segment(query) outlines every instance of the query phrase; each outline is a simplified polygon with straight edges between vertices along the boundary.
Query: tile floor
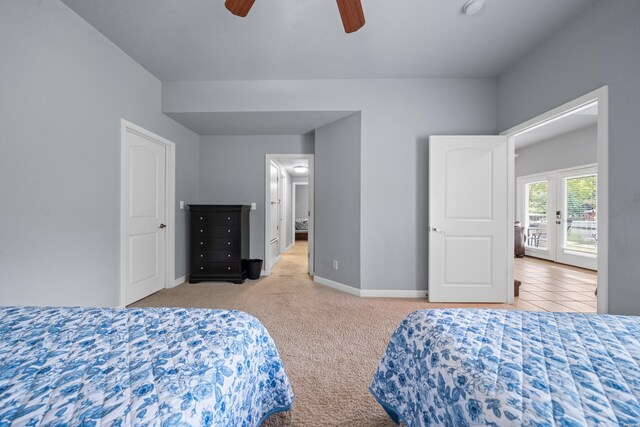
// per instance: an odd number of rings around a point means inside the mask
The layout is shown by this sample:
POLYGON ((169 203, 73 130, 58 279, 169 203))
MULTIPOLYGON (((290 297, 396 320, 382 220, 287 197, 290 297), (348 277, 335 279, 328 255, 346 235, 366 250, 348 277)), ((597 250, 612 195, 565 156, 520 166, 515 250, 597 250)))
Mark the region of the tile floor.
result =
POLYGON ((531 257, 514 258, 515 278, 521 281, 520 296, 516 297, 514 305, 520 309, 532 311, 577 312, 595 313, 597 308, 595 292, 597 281, 597 273, 593 271, 559 264, 531 257))

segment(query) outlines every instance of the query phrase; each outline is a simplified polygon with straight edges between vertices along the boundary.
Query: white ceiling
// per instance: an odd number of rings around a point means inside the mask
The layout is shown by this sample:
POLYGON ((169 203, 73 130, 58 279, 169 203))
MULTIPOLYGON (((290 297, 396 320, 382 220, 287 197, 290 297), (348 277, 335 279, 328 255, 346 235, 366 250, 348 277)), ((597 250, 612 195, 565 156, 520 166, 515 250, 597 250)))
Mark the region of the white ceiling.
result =
POLYGON ((207 112, 167 113, 170 117, 200 135, 303 135, 317 128, 352 114, 352 111, 313 111, 309 112, 296 111, 292 112, 207 112))
POLYGON ((469 77, 495 77, 520 57, 558 31, 596 0, 486 0, 484 11, 473 17, 463 15, 460 10, 466 0, 362 0, 367 23, 360 31, 348 35, 344 33, 335 0, 257 0, 247 19, 233 16, 225 9, 223 0, 61 0, 162 81, 202 80, 374 78, 469 77))
POLYGON ((304 173, 299 173, 294 170, 294 166, 303 165, 308 167, 309 163, 307 159, 291 159, 283 158, 279 159, 277 158, 276 160, 287 172, 291 177, 308 177, 308 171, 304 173))
POLYGON ((514 147, 516 151, 528 146, 584 128, 597 125, 597 104, 593 104, 592 106, 556 120, 542 126, 533 129, 516 137, 514 147))

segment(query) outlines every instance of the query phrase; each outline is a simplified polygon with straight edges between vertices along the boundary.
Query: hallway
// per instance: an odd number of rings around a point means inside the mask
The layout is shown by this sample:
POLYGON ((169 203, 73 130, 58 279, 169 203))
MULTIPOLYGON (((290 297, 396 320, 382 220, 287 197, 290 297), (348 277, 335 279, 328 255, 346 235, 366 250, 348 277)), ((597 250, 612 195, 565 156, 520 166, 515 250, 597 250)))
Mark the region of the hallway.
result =
POLYGON ((281 254, 279 261, 271 268, 271 274, 278 275, 284 275, 307 274, 308 270, 308 241, 304 240, 296 240, 294 246, 290 248, 287 252, 281 254))

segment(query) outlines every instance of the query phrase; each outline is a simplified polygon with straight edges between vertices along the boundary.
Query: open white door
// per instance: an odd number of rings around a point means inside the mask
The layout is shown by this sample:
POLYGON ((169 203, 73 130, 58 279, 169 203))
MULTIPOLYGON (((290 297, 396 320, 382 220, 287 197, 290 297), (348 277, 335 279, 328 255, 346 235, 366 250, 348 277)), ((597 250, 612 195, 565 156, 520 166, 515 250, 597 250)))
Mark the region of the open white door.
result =
POLYGON ((429 165, 430 169, 429 185, 430 189, 429 215, 430 220, 429 259, 429 301, 434 302, 507 302, 508 252, 508 138, 504 136, 431 136, 430 141, 429 165))
POLYGON ((167 212, 167 147, 127 127, 124 134, 123 159, 124 184, 123 189, 124 237, 125 241, 123 247, 124 305, 130 304, 164 288, 166 283, 166 254, 168 217, 167 212))

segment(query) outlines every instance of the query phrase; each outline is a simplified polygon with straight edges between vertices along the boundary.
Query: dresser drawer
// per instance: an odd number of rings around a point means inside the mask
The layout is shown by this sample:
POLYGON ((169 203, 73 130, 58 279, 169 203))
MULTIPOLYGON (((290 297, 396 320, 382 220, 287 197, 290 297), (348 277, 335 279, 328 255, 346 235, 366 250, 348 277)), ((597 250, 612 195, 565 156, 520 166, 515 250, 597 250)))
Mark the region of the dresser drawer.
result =
POLYGON ((195 262, 221 262, 240 261, 240 251, 236 249, 237 250, 222 250, 216 251, 204 250, 200 250, 194 249, 192 255, 195 262))
POLYGON ((199 235, 205 238, 209 238, 238 237, 240 234, 240 226, 212 226, 208 225, 206 226, 202 225, 204 226, 192 228, 192 236, 197 239, 199 235))
POLYGON ((197 225, 240 225, 240 214, 233 212, 235 213, 197 213, 191 216, 192 224, 197 225))
POLYGON ((224 238, 211 238, 208 236, 200 236, 196 235, 192 237, 192 245, 191 243, 192 253, 197 253, 197 251, 205 250, 209 251, 218 250, 222 251, 233 250, 239 250, 241 243, 239 239, 234 237, 224 238))
POLYGON ((236 275, 241 273, 241 262, 212 262, 204 263, 194 262, 192 268, 192 274, 208 274, 225 275, 227 274, 232 275, 236 275))

